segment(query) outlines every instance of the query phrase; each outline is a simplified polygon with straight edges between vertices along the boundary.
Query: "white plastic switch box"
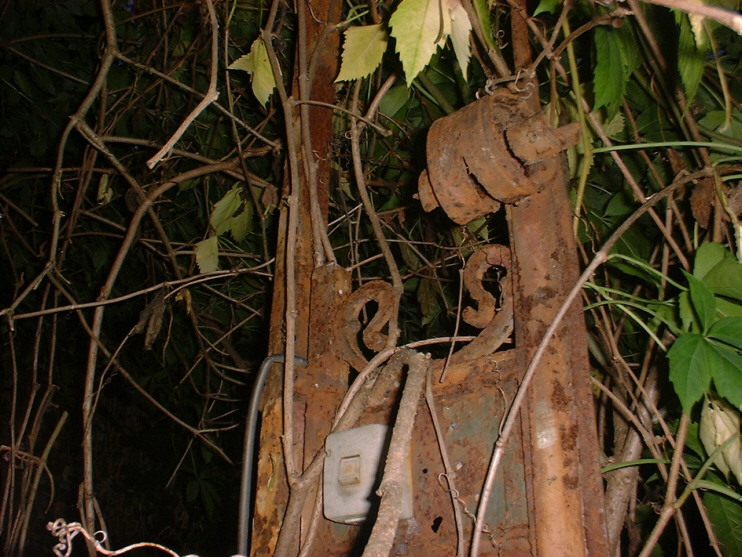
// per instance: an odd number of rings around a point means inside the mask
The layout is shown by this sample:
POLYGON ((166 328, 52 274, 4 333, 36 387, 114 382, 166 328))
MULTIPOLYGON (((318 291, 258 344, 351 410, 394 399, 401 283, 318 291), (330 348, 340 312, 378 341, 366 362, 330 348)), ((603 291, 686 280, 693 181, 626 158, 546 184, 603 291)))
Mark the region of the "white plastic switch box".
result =
MULTIPOLYGON (((324 513, 327 519, 336 522, 352 524, 365 520, 372 508, 377 509, 379 498, 375 493, 382 478, 388 444, 389 428, 382 424, 370 424, 342 432, 330 434, 326 440, 326 454, 324 466, 324 513)), ((408 454, 406 461, 401 520, 412 519, 412 489, 411 462, 408 454)))

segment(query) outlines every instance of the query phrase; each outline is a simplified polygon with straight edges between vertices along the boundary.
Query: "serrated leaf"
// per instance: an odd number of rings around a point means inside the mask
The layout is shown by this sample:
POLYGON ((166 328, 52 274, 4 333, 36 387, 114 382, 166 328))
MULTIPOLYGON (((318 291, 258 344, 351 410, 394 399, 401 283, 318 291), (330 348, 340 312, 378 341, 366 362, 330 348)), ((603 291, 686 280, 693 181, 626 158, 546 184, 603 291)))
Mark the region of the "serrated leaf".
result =
POLYGON ((335 82, 362 79, 372 74, 380 64, 388 45, 388 32, 384 23, 359 27, 350 27, 344 33, 344 39, 341 69, 335 82))
POLYGON ((715 342, 710 342, 709 345, 713 353, 710 366, 710 370, 717 392, 738 408, 742 410, 742 356, 737 352, 724 345, 719 344, 715 342))
POLYGON ((725 343, 738 350, 742 350, 742 318, 741 316, 723 318, 714 323, 710 329, 707 336, 725 343))
POLYGON ((709 371, 713 364, 714 356, 713 351, 709 345, 708 341, 698 334, 689 333, 680 336, 673 344, 668 353, 668 358, 670 362, 670 371, 669 376, 675 391, 680 399, 684 411, 689 415, 693 406, 703 395, 709 389, 711 376, 709 371))
POLYGON ((706 334, 716 319, 716 301, 713 294, 709 288, 700 280, 686 272, 684 272, 689 283, 689 287, 690 299, 697 317, 699 319, 703 334, 706 334))
POLYGON ((390 19, 391 35, 395 38, 397 51, 401 60, 408 87, 414 79, 428 64, 438 45, 435 41, 440 36, 439 44, 442 44, 450 33, 450 15, 447 9, 441 10, 440 0, 403 0, 390 19))
POLYGON ((617 112, 612 119, 604 128, 605 133, 609 137, 615 138, 619 134, 625 129, 625 117, 619 112, 617 112))
POLYGON ((233 69, 246 71, 251 77, 251 82, 253 93, 262 105, 266 105, 273 91, 277 87, 264 42, 259 36, 253 43, 249 53, 241 57, 231 64, 227 69, 233 69))
POLYGON ((718 540, 725 550, 725 555, 731 556, 736 555, 742 555, 742 503, 711 491, 707 491, 703 496, 703 501, 709 517, 714 527, 714 532, 718 540))
POLYGON ((621 43, 615 33, 603 27, 595 27, 596 62, 593 83, 595 98, 595 109, 605 106, 610 108, 617 106, 623 96, 625 83, 623 58, 621 52, 621 43))
POLYGON ((468 65, 471 53, 470 48, 470 38, 472 26, 467 13, 460 3, 455 8, 450 11, 451 21, 451 40, 455 54, 464 78, 467 78, 468 65))
POLYGON ((680 27, 678 45, 678 68, 688 101, 690 104, 694 98, 701 80, 705 63, 706 54, 708 48, 696 44, 695 38, 687 14, 675 10, 676 21, 680 27))
POLYGON ((703 281, 710 290, 718 295, 727 297, 738 301, 742 301, 742 267, 728 251, 724 250, 725 256, 703 275, 703 281))
POLYGON ((217 235, 221 235, 231 228, 230 219, 242 205, 242 200, 239 186, 234 186, 216 203, 212 212, 210 219, 210 225, 216 231, 217 235))
POLYGON ((218 237, 215 235, 199 242, 195 246, 194 251, 199 269, 201 273, 207 273, 216 271, 218 268, 218 237))
POLYGON ((731 256, 728 250, 718 243, 713 242, 703 244, 696 250, 693 275, 702 280, 707 273, 726 258, 731 256))

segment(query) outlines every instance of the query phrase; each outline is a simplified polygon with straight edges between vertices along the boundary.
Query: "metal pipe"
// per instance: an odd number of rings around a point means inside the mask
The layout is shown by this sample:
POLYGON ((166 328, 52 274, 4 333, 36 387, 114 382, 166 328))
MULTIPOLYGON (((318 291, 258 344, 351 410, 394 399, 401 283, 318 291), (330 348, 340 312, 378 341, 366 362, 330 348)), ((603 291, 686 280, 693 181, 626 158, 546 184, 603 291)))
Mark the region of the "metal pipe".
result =
MULTIPOLYGON (((260 366, 259 371, 254 383, 247 416, 242 466, 238 528, 238 554, 247 556, 251 514, 252 480, 254 455, 259 404, 267 376, 273 363, 283 363, 285 359, 284 354, 274 354, 267 357, 260 366)), ((308 362, 304 358, 294 357, 295 365, 305 366, 308 362)))

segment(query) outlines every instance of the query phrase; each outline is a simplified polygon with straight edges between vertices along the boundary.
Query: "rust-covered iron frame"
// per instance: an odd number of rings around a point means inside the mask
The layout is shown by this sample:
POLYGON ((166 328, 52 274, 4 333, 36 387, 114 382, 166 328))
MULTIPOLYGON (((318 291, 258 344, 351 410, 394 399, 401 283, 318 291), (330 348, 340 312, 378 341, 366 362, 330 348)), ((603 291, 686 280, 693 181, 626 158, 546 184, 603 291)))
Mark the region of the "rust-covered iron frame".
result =
MULTIPOLYGON (((455 555, 457 540, 453 510, 454 503, 464 514, 465 538, 469 541, 487 466, 502 421, 519 388, 522 375, 544 333, 578 275, 578 271, 561 150, 576 141, 579 131, 575 126, 553 131, 540 112, 537 97, 501 90, 435 123, 428 137, 428 172, 420 179, 420 199, 426 210, 439 206, 458 224, 506 206, 510 246, 488 246, 468 258, 463 281, 477 307, 466 308, 461 317, 482 331, 478 337, 454 353, 445 370, 443 361, 433 362, 434 398, 458 491, 451 493, 445 480, 440 448, 429 414, 421 401, 412 435, 414 519, 399 524, 391 555, 455 555), (485 271, 492 266, 507 269, 499 302, 481 285, 485 271)), ((269 379, 264 395, 251 555, 295 556, 312 533, 311 555, 341 556, 360 554, 370 527, 331 523, 315 513, 324 440, 348 388, 349 376, 367 366, 366 354, 382 349, 392 291, 387 282, 373 281, 352 292, 349 272, 336 265, 314 266, 309 201, 305 196, 300 203, 298 242, 293 247, 296 258, 297 320, 296 355, 308 358, 309 365, 297 373, 293 409, 295 458, 305 472, 290 488, 283 463, 281 377, 278 367, 269 379), (362 331, 358 315, 371 300, 380 308, 362 331)), ((518 427, 507 442, 505 459, 495 483, 487 512, 483 555, 533 556, 607 555, 602 493, 582 308, 573 306, 539 366, 518 427)), ((367 423, 393 423, 403 377, 382 369, 344 428, 367 423)), ((286 280, 282 255, 276 261, 276 290, 271 312, 270 353, 282 352, 285 303, 281 286, 286 280)), ((312 113, 313 143, 322 162, 331 139, 330 111, 312 113)), ((286 207, 281 210, 278 245, 286 249, 286 207)), ((332 103, 334 87, 313 91, 313 98, 332 103)), ((334 50, 318 61, 333 76, 334 50)), ((332 3, 324 0, 313 3, 314 13, 322 15, 332 3)), ((514 45, 517 65, 528 66, 517 53, 527 51, 527 45, 514 45)), ((326 201, 327 191, 320 191, 320 202, 326 201)), ((528 37, 523 28, 517 37, 528 37)), ((319 168, 320 177, 330 170, 319 168)))

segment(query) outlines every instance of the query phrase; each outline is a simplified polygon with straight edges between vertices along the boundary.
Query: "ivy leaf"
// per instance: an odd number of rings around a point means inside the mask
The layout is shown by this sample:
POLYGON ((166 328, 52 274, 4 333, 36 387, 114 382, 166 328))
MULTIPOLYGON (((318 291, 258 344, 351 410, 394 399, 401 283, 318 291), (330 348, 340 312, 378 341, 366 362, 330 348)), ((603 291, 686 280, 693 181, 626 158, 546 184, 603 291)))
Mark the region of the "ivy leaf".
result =
POLYGON ((689 288, 690 298, 697 317, 698 317, 703 334, 707 334, 711 326, 716 320, 716 301, 712 292, 704 283, 692 275, 684 272, 689 283, 689 288))
POLYGON ((462 5, 459 3, 450 11, 451 23, 451 40, 455 54, 463 75, 466 79, 470 55, 470 37, 472 26, 470 21, 468 15, 462 5))
POLYGON ((372 74, 380 64, 388 45, 388 33, 384 23, 359 27, 350 27, 344 33, 344 40, 341 69, 335 82, 362 79, 372 74))
POLYGON ((693 406, 709 388, 711 377, 710 370, 713 364, 714 356, 713 350, 709 345, 708 341, 699 334, 688 333, 680 336, 673 344, 668 353, 668 358, 670 362, 670 371, 669 376, 675 391, 680 399, 684 411, 689 415, 693 406))
POLYGON ((694 98, 702 77, 708 45, 704 46, 697 43, 687 15, 679 11, 675 11, 675 18, 680 27, 678 46, 678 69, 685 89, 689 105, 694 98))
POLYGON ((710 521, 714 526, 714 533, 725 549, 726 555, 742 555, 742 506, 739 501, 735 501, 727 497, 711 491, 708 491, 703 494, 703 502, 709 516, 710 521))
POLYGON ((451 22, 449 13, 447 9, 442 10, 444 18, 441 23, 441 11, 440 0, 403 0, 395 12, 390 18, 391 34, 396 40, 396 50, 400 57, 408 86, 429 62, 438 45, 434 42, 439 36, 441 45, 450 33, 451 22))
POLYGON ((595 41, 597 58, 593 80, 595 99, 595 109, 605 106, 609 108, 609 112, 613 112, 613 107, 617 107, 625 91, 624 65, 620 42, 616 34, 605 28, 600 26, 595 28, 595 41))
POLYGON ((276 83, 268 57, 266 48, 262 38, 258 37, 253 43, 249 54, 242 56, 231 64, 228 69, 242 70, 250 74, 253 93, 261 104, 265 106, 270 98, 273 91, 276 87, 276 83))
POLYGON ((197 263, 201 273, 208 273, 216 271, 218 268, 218 237, 215 235, 207 239, 201 241, 196 244, 194 250, 197 263))

